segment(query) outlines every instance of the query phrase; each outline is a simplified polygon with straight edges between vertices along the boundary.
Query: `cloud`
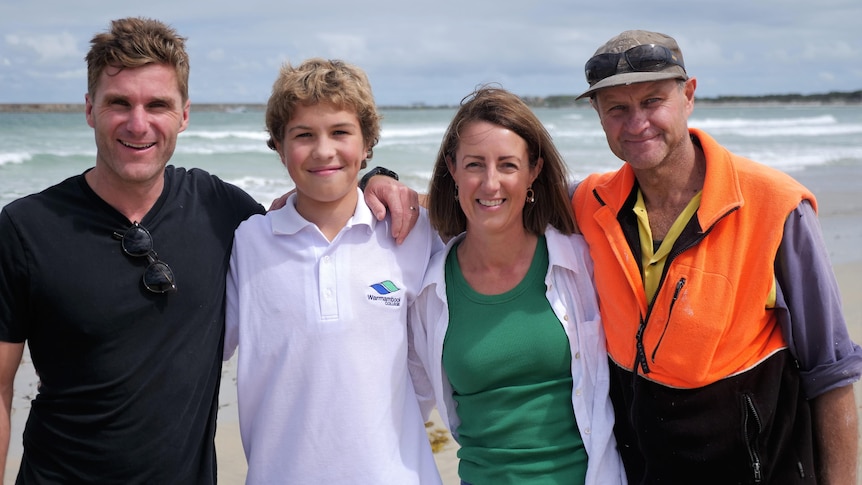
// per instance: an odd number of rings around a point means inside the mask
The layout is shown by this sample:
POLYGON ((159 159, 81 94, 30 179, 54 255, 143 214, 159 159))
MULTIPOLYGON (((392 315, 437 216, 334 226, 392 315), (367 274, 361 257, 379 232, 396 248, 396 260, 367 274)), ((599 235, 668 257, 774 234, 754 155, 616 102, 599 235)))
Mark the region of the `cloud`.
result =
POLYGON ((321 33, 314 37, 315 43, 319 45, 317 48, 323 57, 340 57, 346 59, 356 59, 352 62, 361 62, 371 57, 368 51, 366 39, 364 36, 354 34, 338 33, 321 33))
POLYGON ((828 72, 820 72, 818 76, 821 80, 828 82, 834 81, 835 77, 834 73, 828 72))
POLYGON ((82 59, 83 53, 76 48, 76 39, 72 34, 65 32, 58 34, 46 34, 26 36, 15 34, 7 34, 4 38, 8 47, 21 49, 23 48, 36 53, 36 62, 51 62, 73 58, 82 59))
POLYGON ((206 59, 213 61, 223 61, 225 58, 225 51, 221 48, 216 48, 218 49, 213 49, 207 52, 206 59))
POLYGON ((147 0, 145 7, 87 0, 71 3, 64 0, 40 0, 33 2, 4 2, 0 7, 0 32, 4 32, 0 53, 4 74, 17 80, 0 91, 0 102, 36 102, 58 97, 77 101, 85 88, 82 57, 93 34, 106 29, 113 18, 143 14, 166 21, 187 37, 192 66, 191 91, 196 102, 263 102, 267 97, 279 66, 286 61, 297 63, 311 56, 342 58, 367 70, 379 102, 386 104, 421 102, 432 104, 456 102, 479 83, 496 81, 519 94, 539 96, 583 91, 583 65, 601 43, 622 30, 640 28, 665 32, 675 37, 682 47, 688 71, 699 78, 699 95, 737 95, 862 89, 862 40, 857 23, 862 16, 862 4, 857 0, 725 0, 689 6, 670 0, 574 3, 569 0, 439 0, 415 3, 390 0, 328 0, 323 8, 298 8, 295 3, 246 0, 240 3, 162 0, 147 0), (55 71, 54 78, 81 79, 80 86, 70 82, 47 82, 55 71))

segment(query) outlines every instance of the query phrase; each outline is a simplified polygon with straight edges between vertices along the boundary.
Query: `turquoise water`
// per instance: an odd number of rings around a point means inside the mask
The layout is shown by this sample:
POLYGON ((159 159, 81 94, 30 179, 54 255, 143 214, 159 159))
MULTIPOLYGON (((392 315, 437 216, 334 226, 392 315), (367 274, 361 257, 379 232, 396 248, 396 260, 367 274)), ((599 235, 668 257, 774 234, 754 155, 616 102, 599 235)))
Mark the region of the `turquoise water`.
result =
MULTIPOLYGON (((862 110, 857 106, 799 107, 696 107, 689 126, 703 128, 733 151, 790 173, 821 167, 862 165, 862 110)), ((0 113, 0 207, 14 199, 40 190, 92 166, 95 158, 93 134, 82 113, 27 114, 0 113)), ((188 130, 181 134, 172 163, 179 166, 203 168, 243 188, 265 205, 293 187, 275 153, 267 148, 262 111, 236 112, 193 112, 188 130)), ((383 133, 369 166, 382 165, 396 170, 407 184, 420 191, 425 190, 444 130, 455 111, 450 109, 384 110, 383 133)), ((595 113, 589 108, 537 109, 537 114, 549 130, 575 177, 582 177, 588 173, 615 169, 621 162, 610 153, 595 113)))

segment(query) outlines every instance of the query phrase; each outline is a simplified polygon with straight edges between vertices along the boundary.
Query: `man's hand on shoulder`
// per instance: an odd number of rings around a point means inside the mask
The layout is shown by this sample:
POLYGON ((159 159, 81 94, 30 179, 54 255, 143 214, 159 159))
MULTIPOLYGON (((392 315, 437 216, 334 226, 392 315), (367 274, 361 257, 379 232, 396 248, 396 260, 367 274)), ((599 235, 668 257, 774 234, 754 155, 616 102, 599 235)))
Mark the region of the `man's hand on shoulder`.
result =
POLYGON ((280 209, 285 206, 290 195, 294 193, 296 189, 294 189, 273 200, 268 210, 269 211, 274 211, 280 209))
POLYGON ((384 220, 387 210, 391 213, 392 228, 392 235, 400 245, 415 225, 419 212, 419 197, 417 192, 397 180, 390 175, 373 175, 367 179, 367 184, 363 189, 367 205, 378 220, 384 220))

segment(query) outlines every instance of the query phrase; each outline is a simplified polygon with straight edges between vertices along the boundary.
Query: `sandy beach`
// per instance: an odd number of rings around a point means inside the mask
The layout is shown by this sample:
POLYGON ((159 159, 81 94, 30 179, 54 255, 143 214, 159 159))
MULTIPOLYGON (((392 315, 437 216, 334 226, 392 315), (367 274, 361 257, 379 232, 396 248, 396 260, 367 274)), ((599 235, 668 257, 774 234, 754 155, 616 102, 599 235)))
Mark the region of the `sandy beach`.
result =
MULTIPOLYGON (((818 198, 820 218, 826 242, 842 292, 846 320, 852 337, 857 342, 862 342, 862 284, 859 277, 862 271, 862 210, 862 166, 829 166, 813 168, 792 174, 812 190, 818 198)), ((244 483, 246 467, 240 439, 236 405, 235 369, 233 361, 224 364, 218 430, 216 438, 220 483, 231 485, 244 483)), ((12 436, 4 484, 14 483, 21 454, 21 435, 29 408, 29 402, 35 395, 35 376, 27 354, 16 378, 12 420, 12 436)), ((445 485, 458 485, 456 447, 451 439, 436 455, 445 485)), ((854 388, 862 423, 862 384, 857 383, 854 388)), ((444 429, 435 414, 430 430, 444 429)), ((862 478, 862 466, 858 466, 862 478)))

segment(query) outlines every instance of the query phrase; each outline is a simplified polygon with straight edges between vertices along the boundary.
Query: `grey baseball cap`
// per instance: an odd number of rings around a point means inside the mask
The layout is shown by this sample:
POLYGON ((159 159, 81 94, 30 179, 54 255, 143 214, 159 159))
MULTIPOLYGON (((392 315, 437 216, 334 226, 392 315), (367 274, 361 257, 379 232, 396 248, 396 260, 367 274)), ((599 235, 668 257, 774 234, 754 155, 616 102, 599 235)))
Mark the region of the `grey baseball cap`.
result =
POLYGON ((666 34, 640 30, 628 30, 612 38, 599 48, 585 65, 585 74, 590 87, 576 99, 590 96, 597 91, 609 87, 669 79, 688 79, 681 51, 676 41, 666 34))

